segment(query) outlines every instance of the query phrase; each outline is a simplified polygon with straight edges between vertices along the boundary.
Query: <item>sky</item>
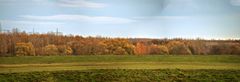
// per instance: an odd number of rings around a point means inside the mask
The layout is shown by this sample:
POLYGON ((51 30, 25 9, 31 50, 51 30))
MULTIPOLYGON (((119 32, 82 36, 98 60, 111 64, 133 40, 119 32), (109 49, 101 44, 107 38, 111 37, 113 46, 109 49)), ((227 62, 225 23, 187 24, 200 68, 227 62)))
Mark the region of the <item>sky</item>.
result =
POLYGON ((240 38, 240 0, 0 0, 0 22, 3 29, 8 30, 14 28, 18 28, 27 32, 31 32, 33 31, 41 33, 46 33, 50 31, 55 31, 58 27, 58 30, 64 34, 70 34, 86 36, 99 36, 110 37, 153 38, 194 38, 217 39, 233 39, 240 38))

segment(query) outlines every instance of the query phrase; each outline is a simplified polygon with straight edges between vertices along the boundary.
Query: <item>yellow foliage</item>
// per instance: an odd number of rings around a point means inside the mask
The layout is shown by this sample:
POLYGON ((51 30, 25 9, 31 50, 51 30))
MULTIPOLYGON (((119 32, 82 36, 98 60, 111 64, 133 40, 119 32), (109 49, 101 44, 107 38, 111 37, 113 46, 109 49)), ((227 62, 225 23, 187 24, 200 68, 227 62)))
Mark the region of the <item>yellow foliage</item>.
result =
POLYGON ((45 55, 49 56, 52 55, 58 55, 58 48, 54 45, 48 45, 44 47, 45 55))
POLYGON ((159 54, 164 55, 169 54, 169 52, 167 47, 162 45, 151 45, 149 51, 150 49, 150 54, 159 54))
POLYGON ((15 48, 15 55, 18 56, 35 56, 35 50, 32 44, 33 43, 16 43, 15 48))

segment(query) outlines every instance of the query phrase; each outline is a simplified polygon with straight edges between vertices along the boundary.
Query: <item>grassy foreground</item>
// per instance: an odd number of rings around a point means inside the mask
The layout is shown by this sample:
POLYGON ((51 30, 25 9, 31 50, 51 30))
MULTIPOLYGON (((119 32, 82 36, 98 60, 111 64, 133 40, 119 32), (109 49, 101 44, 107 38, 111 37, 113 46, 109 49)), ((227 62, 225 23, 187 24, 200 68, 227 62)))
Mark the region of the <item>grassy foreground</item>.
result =
POLYGON ((78 70, 99 69, 208 69, 229 70, 240 70, 240 56, 228 55, 211 55, 199 56, 201 55, 179 56, 174 55, 168 56, 161 56, 157 55, 147 56, 136 56, 126 55, 122 56, 110 55, 99 56, 99 55, 95 56, 94 55, 90 56, 50 56, 28 57, 0 57, 0 73, 26 72, 39 71, 50 71, 71 70, 78 70))
POLYGON ((154 70, 138 69, 140 70, 134 69, 136 70, 126 69, 107 69, 109 70, 97 69, 99 70, 94 70, 74 71, 57 71, 45 72, 47 71, 41 72, 34 72, 18 73, 14 73, 0 74, 0 81, 3 82, 163 82, 213 82, 236 82, 240 81, 240 70, 187 70, 173 69, 169 70, 169 69, 154 70))
POLYGON ((103 56, 95 55, 89 56, 52 56, 22 57, 0 57, 0 82, 16 82, 14 81, 23 82, 37 82, 41 81, 54 82, 90 82, 103 82, 101 81, 108 82, 116 81, 119 82, 130 82, 134 81, 141 82, 146 82, 165 81, 169 82, 175 81, 200 82, 204 81, 230 82, 236 82, 240 81, 240 56, 232 55, 186 55, 182 56, 172 55, 166 55, 168 56, 160 55, 137 56, 125 55, 120 56, 114 55, 101 55, 103 56))

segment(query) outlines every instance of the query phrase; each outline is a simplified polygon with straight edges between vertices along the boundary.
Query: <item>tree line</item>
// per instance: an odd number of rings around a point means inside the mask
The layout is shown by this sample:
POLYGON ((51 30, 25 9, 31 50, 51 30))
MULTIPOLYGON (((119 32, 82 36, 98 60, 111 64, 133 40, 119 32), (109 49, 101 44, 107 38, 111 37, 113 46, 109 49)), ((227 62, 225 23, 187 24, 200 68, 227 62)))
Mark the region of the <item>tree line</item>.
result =
POLYGON ((69 55, 218 55, 225 54, 240 55, 240 40, 203 40, 199 39, 195 40, 177 39, 151 39, 129 38, 119 38, 97 37, 84 37, 77 35, 58 35, 53 33, 39 34, 30 34, 23 32, 10 32, 6 33, 0 33, 0 56, 41 56, 62 55, 60 56, 69 55))

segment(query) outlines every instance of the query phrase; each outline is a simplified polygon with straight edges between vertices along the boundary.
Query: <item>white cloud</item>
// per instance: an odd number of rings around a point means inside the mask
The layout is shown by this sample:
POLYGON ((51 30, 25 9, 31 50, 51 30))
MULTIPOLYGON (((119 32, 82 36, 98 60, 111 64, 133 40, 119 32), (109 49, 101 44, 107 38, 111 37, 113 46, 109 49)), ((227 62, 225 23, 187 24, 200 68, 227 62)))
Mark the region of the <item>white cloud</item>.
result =
POLYGON ((166 19, 171 20, 181 19, 185 19, 196 18, 196 16, 151 16, 149 17, 133 17, 133 19, 138 20, 162 20, 166 19))
MULTIPOLYGON (((0 0, 0 2, 16 2, 20 0, 18 0, 0 0)), ((40 2, 45 1, 49 1, 47 0, 24 0, 27 1, 40 2)))
POLYGON ((230 0, 230 3, 234 6, 240 6, 240 0, 230 0))
POLYGON ((43 4, 43 3, 51 5, 56 4, 57 6, 64 7, 68 7, 75 8, 73 7, 78 8, 103 8, 107 6, 108 5, 103 3, 97 2, 95 2, 87 0, 54 0, 56 1, 50 0, 21 0, 23 1, 19 0, 0 0, 0 4, 24 4, 28 3, 31 4, 36 3, 43 4))
POLYGON ((45 16, 36 16, 26 15, 24 16, 20 16, 23 18, 33 20, 40 20, 55 21, 63 21, 78 22, 85 22, 101 24, 117 24, 128 23, 136 21, 134 20, 133 20, 125 18, 114 17, 102 16, 94 16, 78 15, 61 15, 45 16))
POLYGON ((67 7, 77 7, 92 8, 103 8, 107 6, 106 4, 100 3, 92 2, 85 0, 59 0, 58 3, 60 6, 67 7))
POLYGON ((193 16, 158 16, 155 18, 160 19, 186 19, 193 18, 193 16))
POLYGON ((35 25, 55 25, 64 24, 62 23, 57 22, 53 22, 39 21, 33 21, 19 20, 0 20, 1 23, 6 24, 22 24, 35 25))

